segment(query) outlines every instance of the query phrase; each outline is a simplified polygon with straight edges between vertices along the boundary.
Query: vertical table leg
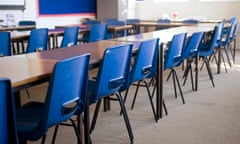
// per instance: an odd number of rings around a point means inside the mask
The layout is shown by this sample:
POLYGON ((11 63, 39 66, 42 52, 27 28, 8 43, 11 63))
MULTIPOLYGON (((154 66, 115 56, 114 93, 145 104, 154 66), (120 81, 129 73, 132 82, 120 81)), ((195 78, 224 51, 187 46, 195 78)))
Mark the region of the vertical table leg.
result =
POLYGON ((219 50, 218 53, 218 59, 217 70, 217 74, 220 74, 221 72, 221 46, 219 46, 218 49, 219 50))
POLYGON ((163 44, 160 45, 160 46, 158 58, 158 64, 159 68, 157 70, 157 91, 156 102, 157 118, 159 119, 163 117, 163 44))

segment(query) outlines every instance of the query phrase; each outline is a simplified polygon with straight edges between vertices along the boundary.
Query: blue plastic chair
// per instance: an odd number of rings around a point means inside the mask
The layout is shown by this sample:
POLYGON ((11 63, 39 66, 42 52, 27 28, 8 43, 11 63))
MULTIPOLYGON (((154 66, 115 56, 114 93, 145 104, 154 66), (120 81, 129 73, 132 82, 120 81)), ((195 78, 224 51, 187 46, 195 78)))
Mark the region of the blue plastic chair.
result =
MULTIPOLYGON (((161 19, 157 19, 157 23, 171 23, 171 20, 170 19, 166 19, 160 18, 161 19)), ((163 27, 159 26, 155 28, 155 30, 159 30, 164 29, 163 27)))
MULTIPOLYGON (((19 138, 21 142, 25 142, 28 140, 34 141, 40 139, 42 136, 42 143, 44 143, 48 129, 65 121, 70 120, 74 127, 74 129, 79 141, 81 141, 78 130, 74 122, 71 118, 77 110, 85 108, 86 102, 87 87, 88 77, 88 71, 90 55, 88 54, 78 56, 59 61, 55 65, 52 77, 50 81, 46 97, 44 103, 40 102, 31 102, 27 103, 18 109, 16 114, 17 116, 17 126, 19 138)), ((55 137, 52 142, 54 144, 55 137)))
MULTIPOLYGON (((228 51, 232 52, 229 50, 231 50, 229 46, 231 42, 231 37, 233 37, 234 30, 235 26, 234 22, 233 24, 230 25, 227 29, 225 33, 223 34, 218 48, 222 48, 224 50, 229 66, 232 67, 231 61, 230 58, 228 51)), ((224 63, 225 69, 226 73, 227 72, 227 68, 223 54, 222 52, 221 55, 221 56, 224 63)))
POLYGON ((26 53, 29 53, 39 51, 43 51, 47 50, 48 38, 48 29, 46 28, 38 28, 40 29, 35 29, 31 31, 29 40, 28 41, 27 50, 26 48, 26 53))
POLYGON ((235 58, 236 46, 236 42, 239 30, 240 25, 240 21, 239 21, 235 24, 233 34, 231 38, 230 36, 230 48, 231 46, 233 50, 232 51, 233 59, 233 63, 235 63, 235 58), (233 47, 232 45, 233 42, 233 47))
POLYGON ((0 54, 1 58, 3 56, 11 56, 11 43, 10 32, 0 32, 0 45, 1 43, 0 48, 0 54))
POLYGON ((5 78, 0 78, 0 133, 1 131, 0 142, 2 144, 18 144, 18 139, 17 135, 16 122, 15 112, 14 99, 12 93, 12 89, 11 82, 9 79, 5 78))
POLYGON ((103 22, 108 24, 111 23, 117 22, 119 20, 116 18, 106 18, 103 22))
POLYGON ((18 22, 19 27, 20 26, 23 26, 34 25, 35 27, 36 23, 37 22, 30 20, 22 20, 18 22))
POLYGON ((133 18, 131 19, 127 19, 126 21, 126 25, 131 25, 134 27, 132 29, 128 30, 127 31, 127 35, 140 34, 141 32, 141 27, 139 26, 133 25, 136 24, 137 24, 141 22, 140 19, 133 18))
POLYGON ((68 27, 64 28, 64 33, 63 38, 61 44, 61 46, 59 47, 63 48, 75 45, 77 45, 78 39, 79 27, 77 26, 70 26, 72 27, 68 27))
POLYGON ((214 32, 213 32, 210 40, 200 44, 198 53, 200 58, 202 58, 205 64, 208 71, 209 77, 212 83, 213 88, 215 85, 213 80, 213 76, 209 61, 209 59, 213 54, 214 56, 214 52, 217 45, 218 47, 218 43, 219 37, 220 39, 222 34, 223 28, 223 22, 219 23, 214 29, 214 32))
POLYGON ((95 80, 90 80, 89 83, 88 87, 89 105, 97 103, 96 106, 95 111, 93 115, 92 123, 90 129, 90 133, 94 130, 100 107, 103 98, 109 98, 110 94, 112 96, 110 97, 116 96, 121 108, 125 122, 128 132, 131 143, 133 143, 134 139, 130 123, 124 102, 120 90, 120 88, 124 86, 128 79, 131 61, 132 51, 132 44, 129 44, 125 45, 121 45, 112 47, 105 50, 101 64, 95 80))
MULTIPOLYGON (((123 26, 125 25, 125 22, 123 21, 121 21, 113 19, 110 19, 104 22, 105 23, 109 26, 108 27, 123 26)), ((122 30, 124 31, 119 31, 117 32, 117 36, 115 36, 115 37, 119 37, 126 36, 127 32, 126 30, 122 30)), ((107 39, 110 39, 114 38, 114 34, 113 32, 109 32, 108 30, 107 35, 107 39)))
POLYGON ((176 71, 175 68, 181 65, 183 61, 182 52, 182 51, 185 46, 186 36, 188 34, 184 33, 180 33, 173 36, 172 41, 171 41, 167 51, 165 55, 164 62, 164 70, 168 70, 169 68, 170 72, 169 75, 167 79, 167 81, 170 77, 172 75, 174 87, 175 97, 177 98, 176 82, 177 82, 178 88, 182 99, 183 105, 185 102, 182 91, 178 76, 176 71))
POLYGON ((102 40, 105 40, 107 37, 107 24, 93 24, 91 27, 89 38, 89 41, 87 42, 94 42, 102 40))
POLYGON ((186 19, 182 21, 182 23, 187 24, 198 24, 199 22, 199 20, 195 19, 186 19))
POLYGON ((186 62, 186 67, 184 71, 183 77, 184 79, 183 86, 184 86, 187 80, 188 74, 190 70, 190 72, 192 88, 193 91, 197 89, 196 88, 197 84, 196 83, 194 88, 193 76, 192 65, 193 61, 198 59, 198 50, 199 46, 201 43, 203 39, 204 33, 205 32, 196 32, 194 33, 193 33, 191 37, 189 39, 186 46, 183 51, 182 56, 184 60, 186 60, 187 64, 186 62))
MULTIPOLYGON (((89 42, 89 35, 91 35, 87 32, 85 33, 84 33, 80 39, 78 41, 82 43, 86 43, 89 42)), ((100 24, 103 23, 99 20, 87 20, 86 23, 86 25, 91 27, 91 26, 96 24, 100 24)))
MULTIPOLYGON (((126 100, 128 93, 128 89, 132 86, 137 86, 133 100, 131 108, 133 109, 138 91, 140 86, 145 87, 146 87, 147 92, 148 96, 152 109, 155 121, 157 121, 156 113, 152 99, 152 95, 150 91, 149 83, 148 83, 147 79, 150 79, 155 78, 157 70, 157 64, 159 48, 159 40, 157 37, 156 39, 152 39, 148 40, 142 42, 139 48, 136 53, 136 55, 134 58, 132 66, 128 80, 127 84, 120 90, 126 90, 124 99, 126 102, 126 100)), ((166 108, 164 104, 165 111, 166 113, 166 108)))

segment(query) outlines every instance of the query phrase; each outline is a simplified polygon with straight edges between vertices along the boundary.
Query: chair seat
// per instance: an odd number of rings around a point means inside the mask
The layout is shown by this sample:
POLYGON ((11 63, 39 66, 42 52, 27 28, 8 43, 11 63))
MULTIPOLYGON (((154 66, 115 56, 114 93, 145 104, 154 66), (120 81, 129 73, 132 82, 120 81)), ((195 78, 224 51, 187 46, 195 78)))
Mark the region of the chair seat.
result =
MULTIPOLYGON (((43 111, 44 104, 39 102, 30 102, 20 108, 16 110, 17 120, 16 125, 17 123, 18 133, 20 137, 22 137, 21 133, 31 133, 37 128, 40 120, 41 115, 43 111)), ((24 134, 24 136, 28 136, 25 134, 24 134)), ((36 139, 38 139, 37 137, 36 139)))

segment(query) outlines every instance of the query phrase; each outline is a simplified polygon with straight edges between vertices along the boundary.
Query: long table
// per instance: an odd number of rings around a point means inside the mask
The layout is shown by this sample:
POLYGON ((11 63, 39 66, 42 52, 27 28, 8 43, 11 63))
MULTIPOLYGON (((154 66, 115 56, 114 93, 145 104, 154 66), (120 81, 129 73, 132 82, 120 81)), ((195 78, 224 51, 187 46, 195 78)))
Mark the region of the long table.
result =
MULTIPOLYGON (((12 83, 13 90, 15 94, 16 105, 21 105, 19 98, 19 90, 30 87, 40 83, 49 81, 50 80, 54 65, 57 61, 61 60, 75 56, 80 55, 87 53, 91 53, 90 64, 90 69, 98 67, 103 55, 105 49, 111 47, 123 44, 127 44, 130 42, 107 41, 101 41, 92 43, 79 45, 66 48, 62 48, 46 51, 26 54, 4 57, 0 58, 0 64, 1 68, 0 73, 0 77, 5 77, 10 79, 12 83)), ((89 143, 88 126, 89 119, 88 116, 88 107, 85 111, 84 119, 86 128, 85 129, 85 143, 89 143)), ((134 49, 138 47, 140 43, 135 41, 134 45, 134 49)))
MULTIPOLYGON (((117 38, 117 33, 123 31, 128 30, 133 28, 133 26, 131 25, 123 25, 119 26, 115 25, 109 25, 108 27, 108 31, 113 33, 115 38, 116 36, 117 38)), ((79 26, 79 28, 83 28, 86 27, 90 28, 90 26, 79 24, 72 24, 74 25, 69 25, 55 26, 55 28, 64 28, 68 26, 79 26)))
MULTIPOLYGON (((210 32, 214 30, 215 24, 197 24, 199 25, 188 26, 176 27, 168 29, 160 30, 152 32, 144 33, 136 35, 132 35, 124 37, 122 37, 116 38, 111 40, 115 41, 132 42, 141 42, 150 39, 155 38, 159 38, 160 40, 160 48, 158 62, 159 67, 157 73, 157 90, 156 105, 157 117, 159 118, 163 117, 163 84, 163 58, 165 45, 172 40, 172 37, 176 34, 187 32, 188 37, 192 35, 195 32, 199 32, 201 31, 206 32, 210 32)), ((197 72, 198 74, 197 65, 196 67, 196 78, 195 76, 196 90, 197 88, 197 83, 198 79, 197 72)), ((219 66, 220 68, 220 63, 219 66)))
POLYGON ((149 32, 149 28, 153 28, 160 27, 162 29, 177 27, 184 26, 189 26, 196 25, 198 24, 193 24, 178 22, 162 23, 158 23, 155 21, 156 22, 152 21, 144 22, 146 21, 142 21, 139 23, 133 24, 137 27, 143 27, 144 32, 149 32))
POLYGON ((36 28, 37 27, 33 25, 30 25, 26 26, 0 26, 0 31, 12 31, 25 30, 26 31, 31 30, 36 28))
MULTIPOLYGON (((196 25, 198 26, 193 26, 179 27, 163 30, 124 37, 114 39, 85 44, 69 47, 67 48, 55 49, 47 51, 33 53, 13 56, 8 57, 4 57, 0 59, 1 70, 0 71, 0 77, 6 77, 11 80, 14 92, 17 92, 23 88, 26 88, 44 81, 48 81, 51 76, 54 64, 58 61, 67 58, 87 53, 91 54, 90 64, 90 68, 96 68, 101 60, 103 53, 106 48, 122 44, 133 43, 135 48, 139 46, 142 41, 153 38, 160 38, 160 53, 158 63, 159 67, 158 72, 157 84, 158 86, 157 91, 156 102, 157 116, 159 120, 162 116, 163 90, 162 82, 163 78, 163 49, 164 44, 170 41, 175 34, 183 32, 187 32, 190 36, 193 32, 200 31, 212 31, 215 25, 196 25)), ((85 139, 88 144, 88 135, 87 135, 85 139)), ((88 121, 88 117, 86 115, 86 121, 88 121)), ((88 134, 88 133, 88 131, 84 133, 88 134)), ((88 110, 85 111, 88 113, 88 110)))

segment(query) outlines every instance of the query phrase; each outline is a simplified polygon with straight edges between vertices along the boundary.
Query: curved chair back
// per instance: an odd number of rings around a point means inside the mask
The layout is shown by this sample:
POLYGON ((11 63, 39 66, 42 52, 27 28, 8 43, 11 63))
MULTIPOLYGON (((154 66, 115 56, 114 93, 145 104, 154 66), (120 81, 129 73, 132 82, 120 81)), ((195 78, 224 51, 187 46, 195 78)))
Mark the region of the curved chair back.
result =
POLYGON ((202 56, 209 56, 213 54, 214 53, 214 49, 220 44, 218 44, 221 39, 222 35, 223 27, 223 22, 219 23, 214 29, 214 31, 212 37, 210 41, 207 45, 200 45, 199 50, 199 55, 202 56))
POLYGON ((46 128, 57 124, 64 121, 68 119, 75 113, 78 108, 79 104, 85 107, 86 94, 87 90, 88 74, 88 69, 90 56, 89 54, 85 54, 85 55, 75 57, 60 61, 55 66, 52 79, 49 86, 45 103, 47 104, 44 111, 42 123, 38 126, 44 125, 46 128), (72 106, 74 107, 69 108, 70 105, 76 103, 72 106))
POLYGON ((117 21, 119 20, 116 18, 106 18, 104 21, 104 23, 108 23, 107 24, 116 22, 117 21))
MULTIPOLYGON (((171 23, 171 21, 172 20, 168 19, 159 18, 158 20, 157 18, 157 23, 171 23)), ((164 29, 163 27, 159 26, 155 28, 155 30, 159 30, 164 29)))
POLYGON ((228 26, 228 29, 224 35, 225 35, 225 36, 221 42, 221 44, 224 48, 227 44, 228 45, 232 38, 234 33, 235 24, 232 24, 232 26, 231 24, 229 28, 228 26))
POLYGON ((131 70, 129 78, 129 85, 134 82, 137 81, 142 80, 148 77, 152 77, 156 74, 157 66, 157 59, 159 47, 159 39, 157 38, 158 39, 153 39, 145 41, 142 42, 138 50, 135 58, 134 59, 134 63, 131 70))
POLYGON ((13 98, 12 91, 11 82, 10 80, 5 78, 1 78, 0 81, 0 130, 1 134, 0 141, 1 144, 18 144, 17 132, 16 125, 15 111, 13 98))
POLYGON ((199 20, 195 19, 186 19, 182 21, 182 23, 189 24, 198 24, 199 22, 199 20))
POLYGON ((107 37, 107 24, 93 24, 90 31, 89 42, 93 42, 101 40, 105 40, 107 37))
POLYGON ((171 23, 171 20, 169 19, 165 19, 161 18, 157 20, 157 23, 171 23))
POLYGON ((98 73, 96 82, 95 91, 93 91, 96 100, 100 99, 100 98, 114 93, 118 91, 127 81, 129 74, 132 52, 132 44, 129 44, 125 45, 121 45, 109 48, 105 50, 102 62, 98 73))
POLYGON ((164 65, 164 70, 166 69, 175 67, 180 65, 181 64, 183 59, 182 58, 182 50, 185 45, 186 35, 188 34, 184 33, 179 33, 181 34, 177 34, 173 36, 172 41, 171 41, 166 54, 165 56, 164 65))
POLYGON ((236 24, 236 17, 231 17, 229 20, 229 21, 232 26, 235 22, 236 24))
POLYGON ((136 19, 135 18, 131 19, 127 19, 126 21, 126 25, 133 25, 133 28, 127 31, 127 35, 136 34, 142 33, 141 32, 141 27, 135 25, 133 24, 137 24, 141 22, 140 19, 136 19))
POLYGON ((134 19, 128 19, 126 20, 126 24, 133 24, 140 23, 140 19, 132 18, 134 19))
POLYGON ((182 55, 183 59, 186 59, 196 55, 196 54, 198 50, 198 48, 203 38, 204 32, 196 32, 194 33, 193 33, 191 37, 188 41, 186 46, 183 51, 182 55))
POLYGON ((0 48, 0 56, 10 56, 11 54, 11 46, 10 42, 11 44, 10 32, 0 32, 0 45, 1 43, 0 48))
POLYGON ((86 25, 90 25, 90 26, 94 24, 99 24, 103 23, 99 20, 88 20, 87 22, 86 20, 86 25))
POLYGON ((39 50, 42 51, 47 50, 48 38, 48 29, 46 28, 38 28, 40 29, 35 29, 31 31, 30 37, 28 43, 27 50, 26 52, 28 53, 35 52, 39 50))
POLYGON ((232 38, 230 39, 235 39, 237 36, 239 31, 240 23, 240 19, 235 25, 232 38))
POLYGON ((21 20, 23 21, 19 21, 18 25, 21 26, 34 25, 35 27, 36 23, 37 22, 30 20, 21 20))
POLYGON ((73 26, 71 27, 67 27, 64 29, 64 33, 63 38, 61 44, 60 48, 61 46, 61 48, 65 47, 74 46, 72 45, 77 45, 78 39, 79 27, 77 26, 73 26))

